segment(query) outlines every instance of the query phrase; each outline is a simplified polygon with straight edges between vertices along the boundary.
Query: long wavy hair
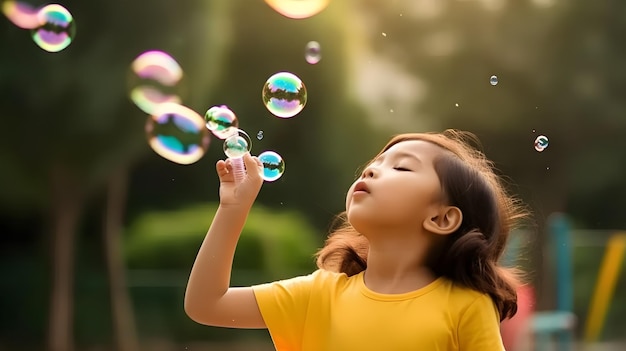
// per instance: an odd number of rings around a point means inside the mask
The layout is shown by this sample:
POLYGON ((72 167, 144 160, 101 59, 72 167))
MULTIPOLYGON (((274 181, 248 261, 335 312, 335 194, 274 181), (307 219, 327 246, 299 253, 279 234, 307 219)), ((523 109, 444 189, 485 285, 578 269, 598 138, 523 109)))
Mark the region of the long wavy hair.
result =
MULTIPOLYGON (((444 276, 456 283, 490 295, 498 310, 501 320, 512 317, 517 311, 517 297, 516 290, 520 283, 520 272, 512 268, 503 267, 498 263, 503 254, 509 234, 528 213, 519 200, 508 194, 500 177, 496 174, 493 163, 482 152, 472 145, 479 145, 478 139, 471 133, 454 130, 447 130, 442 133, 414 133, 398 135, 392 138, 376 157, 397 143, 410 140, 423 140, 434 144, 449 152, 442 152, 434 161, 434 168, 439 178, 447 204, 458 207, 463 213, 462 222, 458 230, 447 236, 442 247, 427 261, 430 269, 438 276, 444 276)), ((351 226, 343 212, 337 218, 340 222, 335 224, 323 247, 315 254, 318 268, 354 275, 366 269, 369 246, 368 240, 351 226)))

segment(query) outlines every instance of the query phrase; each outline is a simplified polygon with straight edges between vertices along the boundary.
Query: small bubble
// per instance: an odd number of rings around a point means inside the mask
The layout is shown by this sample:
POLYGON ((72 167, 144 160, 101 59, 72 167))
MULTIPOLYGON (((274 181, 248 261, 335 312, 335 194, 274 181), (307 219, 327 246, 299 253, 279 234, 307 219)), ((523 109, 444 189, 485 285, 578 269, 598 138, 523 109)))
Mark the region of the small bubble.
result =
POLYGON ((67 9, 60 5, 56 4, 51 4, 45 6, 40 9, 37 15, 39 25, 32 30, 32 38, 39 47, 48 52, 58 52, 69 46, 74 38, 76 33, 76 26, 73 17, 67 9))
POLYGON ((285 170, 285 163, 283 159, 280 155, 275 152, 271 151, 266 151, 257 156, 263 165, 263 174, 262 176, 265 181, 274 181, 280 178, 283 174, 285 170))
POLYGON ((262 96, 263 102, 267 109, 274 115, 281 118, 289 118, 294 116, 302 111, 307 101, 307 93, 306 88, 302 81, 294 74, 287 72, 280 72, 271 76, 264 85, 262 91, 262 96))
POLYGON ((383 37, 386 37, 388 35, 384 32, 382 32, 383 37))
POLYGON ((236 158, 243 157, 245 153, 250 152, 252 145, 251 140, 247 133, 241 129, 237 129, 237 133, 232 135, 226 139, 223 145, 223 149, 225 154, 230 158, 236 158))
POLYGON ((257 139, 259 140, 263 139, 264 135, 262 130, 260 130, 257 134, 257 139))
POLYGON ((395 111, 392 109, 391 108, 389 112, 392 113, 395 111))
POLYGON ((455 103, 455 107, 459 107, 459 104, 457 103, 455 103))
POLYGON ((307 63, 312 64, 317 64, 321 59, 321 48, 320 44, 316 41, 311 41, 309 42, 308 42, 305 48, 305 59, 307 63))
POLYGON ((492 86, 496 86, 498 83, 498 77, 494 75, 493 74, 490 78, 490 83, 492 86))
POLYGON ((534 147, 536 151, 541 152, 545 150, 548 146, 549 145, 549 141, 547 137, 543 135, 539 135, 535 140, 534 143, 534 147))
POLYGON ((225 139, 234 133, 238 127, 238 120, 235 114, 225 104, 220 106, 213 106, 206 111, 205 116, 206 127, 217 137, 221 139, 225 139))
POLYGON ((546 167, 546 170, 549 170, 550 168, 551 167, 546 167))
POLYGON ((532 133, 535 133, 537 131, 534 129, 533 128, 532 133))

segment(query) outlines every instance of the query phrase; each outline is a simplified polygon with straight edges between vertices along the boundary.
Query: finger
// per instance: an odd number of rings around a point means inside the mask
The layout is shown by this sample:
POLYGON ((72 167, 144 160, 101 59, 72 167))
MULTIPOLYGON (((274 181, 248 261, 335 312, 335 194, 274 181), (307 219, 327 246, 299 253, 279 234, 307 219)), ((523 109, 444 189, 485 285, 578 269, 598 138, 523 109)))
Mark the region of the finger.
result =
POLYGON ((216 164, 216 170, 220 180, 225 181, 230 181, 233 176, 231 171, 228 166, 227 162, 223 160, 219 160, 216 164))
POLYGON ((244 158, 244 162, 248 176, 254 179, 256 179, 261 178, 262 166, 259 160, 254 158, 248 153, 246 153, 243 158, 244 158))
POLYGON ((257 164, 258 166, 262 168, 263 167, 263 163, 262 162, 257 156, 253 156, 253 158, 257 164))

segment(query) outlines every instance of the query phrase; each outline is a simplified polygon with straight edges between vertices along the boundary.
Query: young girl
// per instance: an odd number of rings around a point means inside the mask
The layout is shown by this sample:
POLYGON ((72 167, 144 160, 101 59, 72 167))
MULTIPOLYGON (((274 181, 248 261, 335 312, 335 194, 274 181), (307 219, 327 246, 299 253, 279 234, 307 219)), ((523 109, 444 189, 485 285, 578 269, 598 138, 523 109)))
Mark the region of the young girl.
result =
POLYGON ((513 316, 517 310, 515 274, 497 265, 512 227, 523 214, 516 201, 506 193, 488 160, 465 142, 470 134, 449 130, 443 133, 404 134, 394 137, 368 165, 348 190, 343 225, 333 232, 317 255, 318 270, 309 275, 250 287, 229 287, 232 262, 237 241, 249 211, 263 182, 259 160, 246 154, 244 160, 248 173, 244 182, 235 185, 229 161, 218 161, 216 166, 220 179, 220 206, 194 263, 185 295, 185 311, 195 322, 213 326, 237 328, 268 328, 277 351, 373 351, 454 350, 469 351, 504 350, 499 329, 500 321, 513 316))

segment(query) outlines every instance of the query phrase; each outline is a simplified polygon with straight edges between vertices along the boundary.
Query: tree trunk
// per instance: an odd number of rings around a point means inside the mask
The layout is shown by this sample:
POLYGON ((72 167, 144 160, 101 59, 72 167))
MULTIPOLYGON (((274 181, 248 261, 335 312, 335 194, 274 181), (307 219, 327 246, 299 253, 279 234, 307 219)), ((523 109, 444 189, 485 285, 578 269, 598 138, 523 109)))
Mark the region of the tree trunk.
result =
POLYGON ((54 168, 50 176, 51 186, 51 207, 52 252, 53 267, 51 296, 50 305, 48 347, 49 351, 73 351, 74 347, 73 322, 73 314, 74 310, 73 301, 74 250, 76 231, 80 218, 83 200, 82 191, 78 182, 74 181, 69 171, 61 166, 54 168))
POLYGON ((138 351, 139 347, 131 299, 126 285, 125 268, 121 251, 121 242, 127 185, 127 170, 123 168, 114 173, 109 179, 104 217, 104 242, 106 262, 108 271, 112 309, 113 330, 115 335, 116 351, 138 351))

